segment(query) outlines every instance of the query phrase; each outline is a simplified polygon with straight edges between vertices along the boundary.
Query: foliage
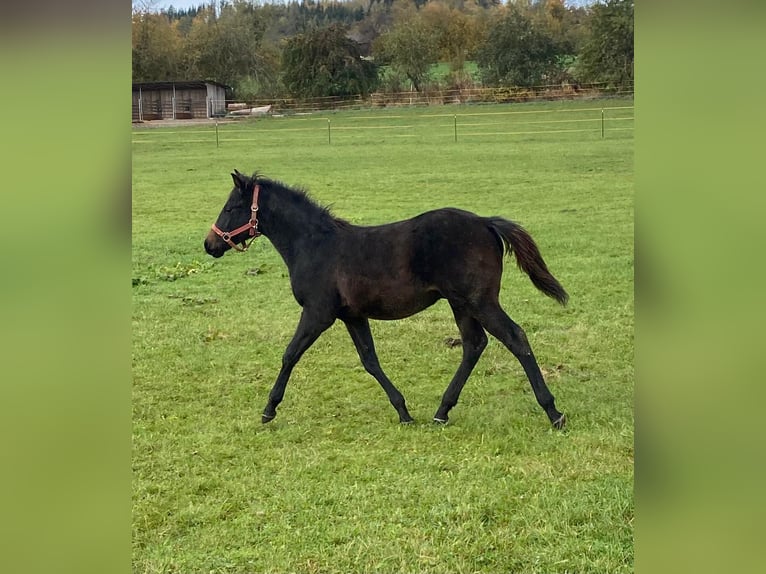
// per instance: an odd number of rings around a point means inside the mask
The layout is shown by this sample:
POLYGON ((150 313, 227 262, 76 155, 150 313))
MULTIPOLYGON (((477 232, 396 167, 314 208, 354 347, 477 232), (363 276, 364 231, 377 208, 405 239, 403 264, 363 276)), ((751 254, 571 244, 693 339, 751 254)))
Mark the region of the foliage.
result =
POLYGON ((376 41, 391 25, 393 18, 390 4, 380 1, 371 0, 365 9, 364 18, 360 21, 352 25, 349 31, 351 37, 359 42, 365 56, 371 56, 373 46, 376 41))
POLYGON ((578 63, 578 71, 581 78, 585 81, 606 82, 611 85, 620 87, 628 85, 633 82, 634 74, 634 0, 606 0, 605 2, 595 4, 592 9, 593 13, 590 21, 589 36, 582 49, 578 63))
POLYGON ((490 27, 486 41, 479 50, 477 60, 485 82, 494 85, 512 85, 526 87, 548 83, 557 71, 557 59, 560 54, 560 48, 547 30, 535 22, 526 14, 514 6, 510 6, 503 17, 498 20, 490 27))
POLYGON ((472 58, 479 41, 480 27, 478 19, 467 13, 441 2, 432 1, 423 7, 420 13, 423 20, 429 29, 428 35, 432 36, 439 60, 449 62, 453 71, 462 71, 466 60, 472 58))
POLYGON ((397 11, 392 28, 378 39, 374 48, 374 52, 376 59, 391 66, 395 72, 408 78, 416 91, 421 91, 427 79, 431 65, 438 61, 438 39, 433 35, 433 30, 422 16, 421 12, 417 11, 414 5, 405 5, 397 11))
POLYGON ((218 15, 212 8, 205 8, 194 20, 187 38, 185 71, 188 76, 214 80, 232 86, 243 77, 267 74, 261 54, 261 43, 265 28, 264 23, 252 5, 242 0, 236 0, 233 4, 225 4, 218 15))
POLYGON ((572 55, 577 53, 584 42, 587 31, 586 25, 589 19, 589 9, 584 7, 567 7, 564 0, 542 0, 531 4, 528 8, 528 14, 535 24, 542 29, 552 38, 556 45, 559 53, 572 55))
POLYGON ((173 80, 178 78, 183 56, 183 40, 179 32, 177 21, 172 21, 166 16, 162 14, 146 13, 134 13, 132 20, 132 73, 134 82, 173 80))
POLYGON ((508 123, 529 121, 531 114, 499 115, 511 111, 539 112, 538 120, 550 118, 555 109, 577 121, 584 106, 592 106, 594 118, 614 101, 558 103, 334 113, 331 123, 348 126, 327 145, 326 117, 272 118, 221 126, 221 148, 216 148, 213 126, 134 130, 133 154, 133 276, 150 279, 132 287, 133 573, 355 572, 631 573, 633 558, 633 140, 631 132, 600 133, 503 135, 508 123), (410 319, 371 324, 382 366, 405 395, 418 424, 402 427, 378 384, 364 371, 343 325, 334 325, 296 365, 279 417, 269 425, 260 424, 260 413, 299 315, 284 264, 266 238, 259 238, 248 253, 203 260, 202 240, 232 187, 229 171, 235 167, 307 186, 315 198, 355 224, 380 224, 446 205, 517 219, 533 234, 551 269, 573 296, 565 309, 540 294, 508 259, 500 299, 512 317, 524 327, 557 401, 571 421, 567 434, 551 431, 515 358, 492 338, 446 427, 434 427, 429 421, 460 359, 461 349, 444 343, 458 332, 445 301, 410 319), (452 141, 452 114, 468 113, 467 122, 485 124, 480 134, 452 141), (190 268, 201 260, 210 266, 173 282, 159 279, 157 271, 190 268))
POLYGON ((337 24, 328 27, 314 30, 294 36, 286 41, 283 51, 283 82, 290 93, 299 97, 343 96, 360 94, 366 95, 374 91, 377 85, 377 70, 375 64, 362 58, 358 43, 348 37, 346 28, 337 24))
POLYGON ((186 12, 171 11, 166 13, 133 12, 133 78, 134 82, 147 81, 189 79, 209 79, 234 87, 248 81, 261 86, 261 91, 272 91, 278 75, 278 60, 273 47, 264 47, 262 42, 266 24, 255 6, 242 0, 236 0, 221 6, 219 10, 204 5, 186 12))
POLYGON ((270 72, 269 74, 261 74, 246 76, 239 79, 233 86, 233 92, 238 100, 250 101, 261 99, 275 99, 283 96, 286 91, 281 81, 280 73, 281 65, 278 54, 271 52, 264 51, 262 55, 264 62, 268 64, 270 72))
MULTIPOLYGON (((385 82, 419 90, 435 80, 428 75, 429 66, 437 62, 448 62, 452 71, 447 84, 464 85, 472 80, 464 71, 465 62, 478 59, 483 63, 482 76, 485 86, 569 82, 574 72, 580 81, 602 81, 620 85, 633 80, 633 2, 614 0, 577 6, 567 5, 564 0, 512 0, 506 3, 495 0, 368 0, 279 2, 268 0, 263 4, 240 0, 232 0, 182 10, 169 8, 158 14, 146 9, 133 12, 133 81, 213 79, 233 87, 236 98, 299 96, 282 83, 283 50, 291 38, 334 26, 342 27, 364 57, 374 56, 376 64, 393 68, 385 82)), ((326 91, 326 85, 315 92, 326 91)))

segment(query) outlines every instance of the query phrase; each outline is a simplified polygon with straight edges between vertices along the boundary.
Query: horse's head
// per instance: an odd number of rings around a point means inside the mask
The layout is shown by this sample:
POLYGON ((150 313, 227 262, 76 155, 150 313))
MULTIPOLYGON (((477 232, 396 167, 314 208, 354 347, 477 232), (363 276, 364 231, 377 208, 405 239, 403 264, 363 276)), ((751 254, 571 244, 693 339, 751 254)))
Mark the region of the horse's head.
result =
POLYGON ((216 258, 220 257, 231 248, 241 251, 246 251, 254 239, 259 235, 257 213, 260 187, 255 178, 244 176, 235 169, 232 175, 234 186, 225 205, 204 241, 204 245, 206 252, 216 258), (250 243, 246 242, 250 237, 250 243))

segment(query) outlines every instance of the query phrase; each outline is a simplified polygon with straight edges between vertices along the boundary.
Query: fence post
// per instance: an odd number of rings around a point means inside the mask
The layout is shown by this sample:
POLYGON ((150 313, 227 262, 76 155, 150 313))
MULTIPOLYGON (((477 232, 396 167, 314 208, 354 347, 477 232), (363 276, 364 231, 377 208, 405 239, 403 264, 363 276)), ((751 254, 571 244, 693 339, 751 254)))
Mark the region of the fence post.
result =
POLYGON ((331 144, 331 121, 328 117, 327 123, 328 135, 328 144, 332 145, 331 144))
POLYGON ((602 107, 601 112, 601 137, 603 140, 604 136, 604 132, 605 130, 604 123, 604 110, 602 107))
POLYGON ((218 126, 218 122, 216 119, 215 123, 216 141, 216 146, 218 149, 219 145, 219 139, 218 126))
POLYGON ((454 115, 454 141, 457 142, 457 115, 454 115))

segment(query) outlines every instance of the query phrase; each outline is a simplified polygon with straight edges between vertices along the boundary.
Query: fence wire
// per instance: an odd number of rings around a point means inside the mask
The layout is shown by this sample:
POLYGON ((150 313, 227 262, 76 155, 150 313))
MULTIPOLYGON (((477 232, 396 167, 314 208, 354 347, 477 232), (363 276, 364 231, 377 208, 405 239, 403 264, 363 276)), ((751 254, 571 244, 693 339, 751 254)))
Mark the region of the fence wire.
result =
POLYGON ((241 142, 265 141, 292 133, 300 136, 307 144, 338 143, 352 139, 361 143, 379 138, 419 138, 424 141, 436 141, 520 136, 540 136, 570 134, 581 134, 585 137, 615 137, 621 132, 633 130, 634 110, 633 105, 618 105, 552 109, 502 109, 482 110, 472 107, 455 109, 449 114, 446 107, 440 107, 432 112, 422 109, 404 114, 390 113, 386 110, 370 111, 366 115, 320 112, 298 116, 273 116, 257 118, 246 117, 235 120, 221 120, 215 124, 179 129, 133 129, 133 144, 157 143, 211 143, 218 146, 241 142))

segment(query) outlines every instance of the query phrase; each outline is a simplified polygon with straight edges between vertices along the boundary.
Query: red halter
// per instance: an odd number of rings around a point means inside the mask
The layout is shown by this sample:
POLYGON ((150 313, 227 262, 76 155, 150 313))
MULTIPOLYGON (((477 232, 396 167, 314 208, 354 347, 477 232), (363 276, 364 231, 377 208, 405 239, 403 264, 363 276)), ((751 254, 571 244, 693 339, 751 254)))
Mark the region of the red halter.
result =
POLYGON ((254 188, 251 210, 251 218, 247 223, 234 230, 227 232, 222 231, 214 224, 211 226, 213 231, 234 249, 241 252, 246 252, 256 237, 262 234, 257 230, 258 222, 257 216, 258 208, 258 200, 260 187, 257 183, 254 188), (248 229, 251 237, 250 242, 243 247, 234 243, 231 238, 248 229))

